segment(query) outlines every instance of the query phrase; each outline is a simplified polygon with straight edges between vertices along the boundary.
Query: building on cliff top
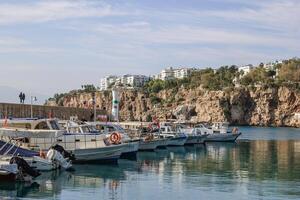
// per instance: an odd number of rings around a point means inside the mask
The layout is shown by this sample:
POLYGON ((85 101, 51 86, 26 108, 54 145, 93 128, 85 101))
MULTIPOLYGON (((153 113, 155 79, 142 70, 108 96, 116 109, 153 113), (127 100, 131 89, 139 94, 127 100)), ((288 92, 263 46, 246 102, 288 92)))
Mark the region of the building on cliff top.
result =
POLYGON ((141 87, 145 85, 145 83, 149 81, 150 79, 150 77, 142 75, 135 75, 125 74, 127 75, 119 76, 108 76, 101 79, 100 84, 100 91, 108 90, 109 89, 114 86, 120 86, 128 88, 132 88, 141 87))
POLYGON ((254 69, 254 66, 251 64, 247 64, 249 65, 242 66, 238 68, 238 70, 241 74, 241 76, 245 76, 247 74, 252 70, 254 69))
POLYGON ((166 81, 164 80, 169 80, 177 78, 178 79, 182 79, 187 77, 190 76, 191 73, 197 69, 193 68, 176 68, 171 67, 164 69, 157 75, 153 77, 156 79, 160 79, 166 81))

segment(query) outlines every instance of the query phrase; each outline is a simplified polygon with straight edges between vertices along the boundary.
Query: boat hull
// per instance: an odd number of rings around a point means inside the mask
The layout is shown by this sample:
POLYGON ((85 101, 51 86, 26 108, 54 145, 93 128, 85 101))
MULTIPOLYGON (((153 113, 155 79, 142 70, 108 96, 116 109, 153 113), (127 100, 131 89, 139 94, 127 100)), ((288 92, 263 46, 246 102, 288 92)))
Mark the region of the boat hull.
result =
POLYGON ((124 144, 126 144, 126 148, 125 146, 124 149, 120 157, 120 159, 124 159, 135 160, 137 159, 137 155, 136 155, 139 148, 139 141, 134 141, 136 142, 129 142, 124 144))
POLYGON ((167 145, 168 147, 168 143, 169 139, 167 138, 161 138, 158 143, 159 143, 157 146, 157 148, 162 148, 160 149, 165 148, 166 148, 167 145))
POLYGON ((168 146, 182 146, 186 143, 187 139, 187 137, 175 137, 173 138, 169 138, 168 142, 167 143, 168 146))
POLYGON ((117 161, 122 153, 126 145, 122 144, 120 145, 115 145, 99 148, 82 149, 68 150, 70 151, 74 154, 76 159, 72 162, 77 163, 117 163, 117 161))
POLYGON ((191 135, 190 137, 189 135, 186 141, 185 145, 201 144, 202 144, 206 143, 205 142, 206 137, 207 139, 207 135, 191 135))
POLYGON ((151 151, 155 150, 160 143, 160 141, 158 140, 153 140, 151 141, 141 141, 139 144, 139 151, 151 151))
POLYGON ((208 135, 206 139, 205 138, 205 142, 232 142, 236 141, 236 140, 241 134, 242 133, 237 134, 228 133, 224 134, 212 134, 208 135))
POLYGON ((7 182, 13 182, 17 180, 17 175, 13 173, 8 172, 0 170, 0 181, 3 182, 3 181, 5 182, 9 181, 7 182))

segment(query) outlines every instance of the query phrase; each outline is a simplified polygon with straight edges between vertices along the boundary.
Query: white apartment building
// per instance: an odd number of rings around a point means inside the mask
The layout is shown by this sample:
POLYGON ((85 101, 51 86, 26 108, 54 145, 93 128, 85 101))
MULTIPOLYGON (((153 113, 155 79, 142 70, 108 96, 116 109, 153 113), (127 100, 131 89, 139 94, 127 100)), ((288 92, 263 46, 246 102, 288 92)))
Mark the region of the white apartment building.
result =
POLYGON ((279 62, 277 59, 276 61, 267 63, 265 63, 263 67, 267 70, 275 70, 275 68, 278 64, 282 64, 283 63, 280 59, 279 62))
POLYGON ((107 76, 101 79, 100 82, 100 89, 101 91, 106 90, 108 89, 110 85, 115 84, 116 80, 117 82, 118 77, 116 76, 110 75, 112 76, 107 76))
POLYGON ((170 80, 175 78, 182 79, 188 77, 194 69, 190 68, 179 68, 175 69, 171 67, 170 67, 161 71, 160 74, 156 75, 155 78, 156 79, 160 79, 165 81, 166 80, 170 80))
POLYGON ((254 69, 254 66, 251 64, 249 64, 238 68, 238 71, 243 74, 241 75, 244 76, 250 72, 250 71, 254 69))
POLYGON ((125 87, 141 87, 145 85, 145 83, 149 81, 150 79, 151 78, 143 75, 133 75, 127 74, 119 77, 115 76, 109 76, 102 79, 101 78, 101 82, 100 89, 101 91, 109 89, 109 86, 113 85, 117 85, 125 87))

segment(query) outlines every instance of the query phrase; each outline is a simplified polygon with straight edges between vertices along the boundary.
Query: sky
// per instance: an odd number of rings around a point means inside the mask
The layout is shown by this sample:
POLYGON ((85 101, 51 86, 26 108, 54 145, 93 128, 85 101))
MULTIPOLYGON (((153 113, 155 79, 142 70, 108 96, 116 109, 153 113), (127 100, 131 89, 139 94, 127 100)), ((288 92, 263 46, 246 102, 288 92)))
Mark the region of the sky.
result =
POLYGON ((56 93, 78 88, 84 84, 92 84, 99 85, 100 78, 112 74, 120 75, 125 74, 137 74, 152 75, 169 66, 178 67, 188 66, 201 68, 235 64, 240 65, 290 58, 300 55, 300 0, 186 0, 182 1, 174 0, 41 0, 0 0, 0 86, 51 96, 56 93))

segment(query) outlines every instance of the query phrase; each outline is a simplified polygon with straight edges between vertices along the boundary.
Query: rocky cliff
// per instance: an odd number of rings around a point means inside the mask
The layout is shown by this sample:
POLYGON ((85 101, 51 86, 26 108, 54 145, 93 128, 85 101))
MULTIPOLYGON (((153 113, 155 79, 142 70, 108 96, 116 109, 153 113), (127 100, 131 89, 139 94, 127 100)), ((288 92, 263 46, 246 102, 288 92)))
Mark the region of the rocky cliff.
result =
MULTIPOLYGON (((300 110, 300 93, 285 87, 275 88, 257 88, 253 89, 243 88, 239 88, 232 91, 211 91, 205 90, 200 87, 195 89, 188 89, 181 88, 177 90, 163 90, 156 94, 148 94, 142 91, 130 90, 125 90, 120 92, 121 103, 120 104, 120 116, 121 120, 138 120, 147 121, 153 116, 159 117, 161 120, 170 119, 190 120, 194 122, 206 121, 210 122, 215 121, 227 121, 233 124, 238 125, 278 126, 283 126, 300 127, 300 110)), ((64 106, 71 107, 86 107, 93 95, 89 93, 80 93, 65 96, 61 101, 64 106)), ((112 96, 110 92, 96 92, 96 103, 98 108, 105 109, 110 113, 111 108, 112 96)))

